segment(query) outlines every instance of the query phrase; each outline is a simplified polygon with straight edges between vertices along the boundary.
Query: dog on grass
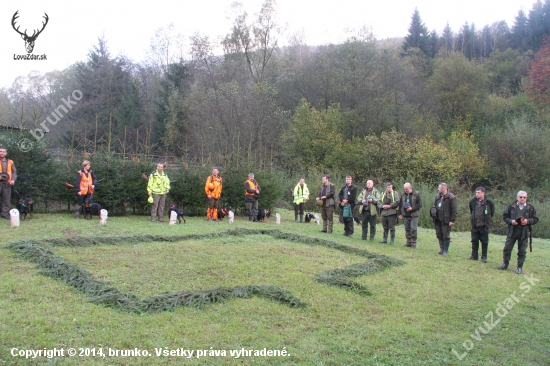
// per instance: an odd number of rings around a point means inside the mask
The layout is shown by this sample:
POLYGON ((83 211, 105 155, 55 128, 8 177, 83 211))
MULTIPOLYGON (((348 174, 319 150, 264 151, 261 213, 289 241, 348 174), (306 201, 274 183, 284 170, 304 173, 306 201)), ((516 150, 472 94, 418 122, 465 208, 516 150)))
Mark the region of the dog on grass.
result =
POLYGON ((177 206, 173 203, 171 203, 168 212, 168 216, 171 217, 172 212, 176 212, 176 216, 179 224, 181 224, 181 221, 182 219, 185 224, 186 222, 183 210, 177 208, 177 206))
POLYGON ((86 198, 84 202, 84 206, 83 207, 86 221, 87 220, 91 220, 93 215, 94 214, 98 216, 100 215, 100 210, 101 212, 102 206, 98 203, 92 202, 92 198, 86 198))
POLYGON ((313 218, 314 220, 315 216, 311 213, 306 213, 305 217, 305 221, 306 223, 310 223, 313 218))
POLYGON ((264 209, 261 210, 260 209, 257 215, 257 221, 261 222, 265 222, 266 218, 270 218, 270 210, 264 209))
POLYGON ((25 220, 28 213, 30 213, 32 219, 33 209, 33 203, 32 199, 28 198, 24 198, 26 199, 21 199, 17 206, 17 208, 20 214, 20 218, 23 222, 25 220))
POLYGON ((229 215, 229 212, 233 211, 231 210, 233 209, 229 206, 224 206, 226 207, 219 208, 218 211, 218 220, 222 221, 224 217, 229 215))

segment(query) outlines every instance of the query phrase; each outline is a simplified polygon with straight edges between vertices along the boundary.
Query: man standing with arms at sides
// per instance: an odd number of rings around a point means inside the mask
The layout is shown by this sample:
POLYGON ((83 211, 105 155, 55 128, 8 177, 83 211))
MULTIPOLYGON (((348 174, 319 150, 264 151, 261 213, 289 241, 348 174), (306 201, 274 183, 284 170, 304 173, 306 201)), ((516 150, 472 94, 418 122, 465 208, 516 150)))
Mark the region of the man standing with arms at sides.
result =
POLYGON ((450 245, 450 235, 451 229, 457 217, 457 200, 455 195, 448 191, 447 183, 440 183, 438 187, 439 194, 436 196, 434 204, 437 211, 437 214, 434 220, 436 235, 439 241, 440 249, 439 254, 446 256, 450 245))
POLYGON ((503 251, 503 264, 497 268, 505 271, 508 267, 512 251, 516 241, 518 242, 518 260, 516 274, 522 274, 522 269, 526 256, 528 241, 531 231, 531 225, 536 224, 539 220, 535 209, 531 204, 527 202, 527 193, 524 191, 519 191, 517 195, 517 201, 507 206, 503 214, 503 218, 508 226, 506 242, 503 251))
POLYGON ((379 243, 387 243, 388 233, 389 230, 391 234, 390 245, 394 245, 395 237, 395 227, 397 216, 397 210, 399 206, 399 194, 393 190, 393 184, 389 182, 386 185, 386 191, 382 195, 381 199, 378 203, 378 206, 381 210, 382 222, 384 233, 383 240, 379 243))
POLYGON ((357 194, 357 187, 352 184, 352 177, 348 175, 346 178, 346 183, 339 192, 338 197, 341 204, 342 209, 348 211, 349 215, 344 215, 344 236, 348 237, 352 237, 354 232, 354 228, 353 211, 355 206, 357 194))
POLYGON ((370 241, 373 241, 375 236, 376 230, 377 203, 381 196, 379 191, 374 187, 372 180, 368 180, 365 187, 358 197, 359 210, 361 213, 362 230, 362 234, 361 239, 366 241, 369 225, 370 227, 370 241))
POLYGON ((257 182, 254 178, 254 174, 249 172, 248 179, 244 182, 245 194, 245 204, 249 217, 249 221, 258 222, 257 218, 258 210, 258 202, 261 189, 257 182))
POLYGON ((299 182, 293 190, 293 194, 294 200, 293 199, 295 214, 295 222, 298 222, 298 213, 300 216, 300 223, 303 223, 304 210, 304 206, 305 202, 309 199, 309 191, 304 178, 301 178, 299 182))
POLYGON ((14 184, 17 178, 16 169, 14 164, 12 160, 7 158, 7 150, 4 146, 0 146, 0 216, 6 219, 10 219, 9 210, 10 210, 11 188, 14 184))
POLYGON ((162 163, 158 163, 157 166, 156 171, 152 172, 149 178, 148 183, 147 190, 149 196, 153 196, 153 202, 151 212, 151 221, 155 222, 158 216, 158 221, 164 222, 163 217, 165 202, 166 194, 168 194, 170 189, 170 182, 168 177, 163 171, 164 166, 162 163))
MULTIPOLYGON (((77 189, 77 201, 75 214, 75 218, 79 219, 80 212, 83 206, 89 204, 91 201, 97 180, 94 172, 90 169, 91 165, 90 161, 86 160, 82 162, 82 170, 77 171, 75 188, 77 189)), ((85 208, 85 220, 91 219, 91 215, 89 218, 85 208)))
POLYGON ((486 191, 484 187, 478 187, 475 191, 476 197, 471 200, 469 204, 471 227, 471 232, 472 252, 469 260, 478 260, 479 242, 481 240, 482 250, 482 254, 481 259, 485 264, 487 261, 489 234, 491 224, 491 220, 494 214, 494 203, 485 196, 486 191))
POLYGON ((404 183, 404 191, 399 204, 401 215, 398 217, 403 220, 406 233, 406 242, 405 247, 416 248, 417 233, 420 210, 422 206, 422 202, 420 194, 416 191, 415 191, 410 183, 404 183))
POLYGON ((323 221, 323 229, 320 231, 326 233, 331 234, 333 230, 334 217, 334 210, 335 202, 334 198, 335 192, 335 188, 334 184, 330 183, 330 176, 326 174, 322 177, 322 184, 319 195, 316 199, 317 201, 321 201, 321 213, 323 221))
POLYGON ((207 221, 218 221, 218 205, 222 190, 222 179, 219 175, 219 170, 215 167, 212 169, 212 173, 207 179, 205 185, 205 192, 207 196, 209 204, 207 211, 207 221))

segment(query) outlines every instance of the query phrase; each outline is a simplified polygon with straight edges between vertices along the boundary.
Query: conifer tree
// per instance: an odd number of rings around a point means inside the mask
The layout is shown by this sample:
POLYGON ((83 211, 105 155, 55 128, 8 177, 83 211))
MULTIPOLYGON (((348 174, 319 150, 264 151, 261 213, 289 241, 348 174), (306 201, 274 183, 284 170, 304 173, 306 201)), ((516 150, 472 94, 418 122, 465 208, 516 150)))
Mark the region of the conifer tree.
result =
POLYGON ((411 19, 411 23, 409 27, 409 32, 405 39, 402 47, 405 52, 412 47, 419 48, 424 54, 429 55, 430 53, 429 40, 430 36, 429 32, 427 28, 422 21, 419 14, 419 13, 416 7, 411 19))

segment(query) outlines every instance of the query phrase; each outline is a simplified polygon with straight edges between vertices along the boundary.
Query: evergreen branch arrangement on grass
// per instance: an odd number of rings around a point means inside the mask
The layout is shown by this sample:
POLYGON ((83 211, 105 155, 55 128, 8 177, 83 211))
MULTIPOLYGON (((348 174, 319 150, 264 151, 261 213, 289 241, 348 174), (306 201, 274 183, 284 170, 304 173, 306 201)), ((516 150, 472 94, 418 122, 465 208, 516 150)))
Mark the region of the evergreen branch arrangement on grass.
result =
POLYGON ((141 299, 132 294, 125 293, 93 278, 92 274, 58 256, 50 249, 43 246, 59 247, 63 246, 74 247, 84 247, 96 245, 128 245, 149 242, 175 242, 227 236, 268 235, 275 238, 308 245, 317 245, 368 258, 371 261, 352 265, 342 269, 335 269, 324 272, 315 276, 314 281, 340 287, 364 295, 370 294, 367 288, 350 280, 350 278, 375 273, 390 267, 402 265, 402 261, 382 255, 374 254, 364 250, 343 245, 328 240, 307 237, 275 230, 232 229, 222 233, 195 234, 176 236, 162 236, 142 235, 127 237, 76 237, 48 239, 39 241, 23 240, 8 244, 6 248, 12 250, 21 258, 36 262, 40 273, 59 280, 89 296, 91 302, 100 304, 133 313, 155 313, 172 310, 180 306, 185 306, 201 308, 211 304, 235 298, 249 298, 253 296, 261 297, 286 304, 292 307, 304 307, 306 304, 288 292, 274 285, 255 285, 235 287, 223 287, 203 290, 183 291, 162 293, 148 298, 141 299))

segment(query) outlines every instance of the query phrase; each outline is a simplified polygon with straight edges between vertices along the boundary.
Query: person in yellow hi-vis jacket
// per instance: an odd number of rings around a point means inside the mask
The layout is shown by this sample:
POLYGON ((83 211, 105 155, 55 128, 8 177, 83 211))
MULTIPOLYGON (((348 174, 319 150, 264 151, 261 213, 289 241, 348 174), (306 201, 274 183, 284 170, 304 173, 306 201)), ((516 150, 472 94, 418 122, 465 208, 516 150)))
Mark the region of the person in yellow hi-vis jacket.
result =
POLYGON ((163 218, 163 214, 165 203, 166 194, 168 194, 170 189, 170 182, 168 177, 163 171, 164 166, 162 163, 158 163, 157 166, 156 171, 152 172, 149 178, 147 187, 148 195, 153 197, 153 203, 151 211, 151 221, 154 222, 156 221, 158 216, 158 221, 164 222, 163 218))

